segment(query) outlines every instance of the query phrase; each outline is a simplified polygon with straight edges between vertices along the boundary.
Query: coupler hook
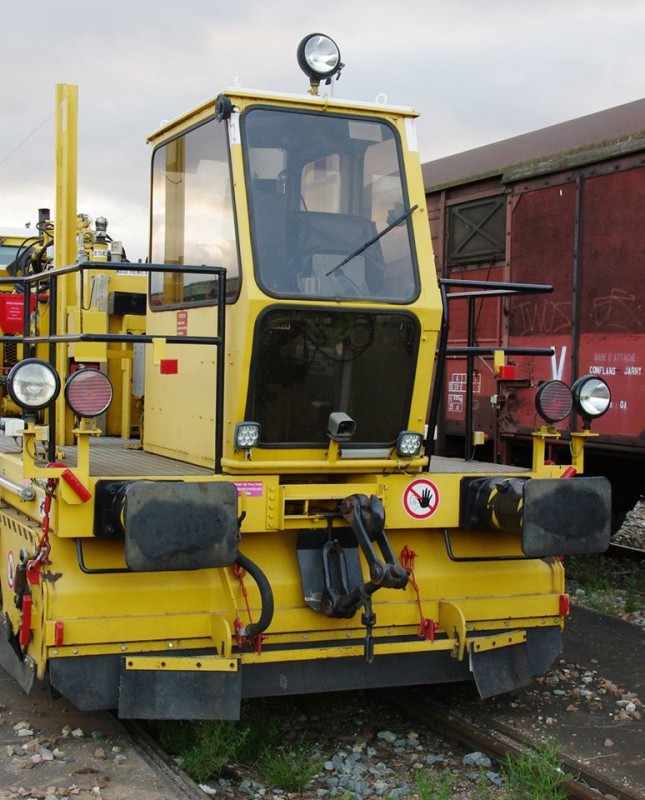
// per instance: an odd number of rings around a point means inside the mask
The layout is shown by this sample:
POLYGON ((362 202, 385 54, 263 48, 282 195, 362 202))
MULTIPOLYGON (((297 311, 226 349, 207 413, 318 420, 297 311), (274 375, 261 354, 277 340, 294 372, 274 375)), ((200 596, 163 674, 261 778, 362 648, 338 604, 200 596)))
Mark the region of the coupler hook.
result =
POLYGON ((365 626, 366 630, 364 645, 364 656, 367 663, 372 663, 374 659, 374 645, 372 632, 376 621, 376 616, 372 610, 371 599, 371 594, 366 594, 362 599, 364 611, 361 617, 361 623, 365 626))
POLYGON ((371 597, 374 592, 381 588, 405 589, 409 578, 408 572, 397 561, 384 531, 385 519, 385 510, 379 498, 374 495, 369 497, 357 494, 349 496, 342 501, 340 510, 342 515, 351 525, 357 541, 367 560, 370 577, 369 581, 356 587, 351 591, 336 599, 339 616, 353 616, 360 605, 365 609, 360 619, 366 630, 364 651, 366 660, 370 664, 374 657, 374 648, 372 632, 376 622, 376 616, 372 609, 371 597), (377 544, 383 559, 379 558, 372 542, 377 544))

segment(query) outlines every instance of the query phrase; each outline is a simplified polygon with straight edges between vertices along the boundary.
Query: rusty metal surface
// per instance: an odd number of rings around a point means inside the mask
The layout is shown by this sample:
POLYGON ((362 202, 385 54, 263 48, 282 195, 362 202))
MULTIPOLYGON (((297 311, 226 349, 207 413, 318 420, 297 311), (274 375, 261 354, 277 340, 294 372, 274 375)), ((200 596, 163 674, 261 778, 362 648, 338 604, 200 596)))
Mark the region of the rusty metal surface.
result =
MULTIPOLYGON (((504 173, 510 165, 532 162, 527 174, 537 174, 541 166, 552 171, 576 165, 576 161, 571 157, 577 153, 586 162, 597 160, 601 147, 603 159, 622 154, 635 144, 633 133, 645 133, 645 98, 635 101, 463 152, 422 164, 426 193, 504 173), (569 153, 569 160, 556 159, 552 156, 569 153), (598 145, 591 149, 590 144, 598 145)), ((517 173, 512 179, 520 179, 517 173)))
MULTIPOLYGON (((592 428, 605 443, 620 444, 645 452, 645 419, 639 409, 645 377, 645 283, 642 279, 642 253, 645 249, 645 167, 624 169, 621 161, 615 161, 615 170, 594 175, 591 170, 580 174, 576 183, 561 183, 557 175, 550 187, 530 186, 522 189, 521 198, 512 215, 511 234, 511 280, 527 282, 539 274, 555 287, 552 294, 544 297, 512 299, 508 339, 510 345, 537 346, 548 343, 556 348, 555 359, 526 359, 521 366, 525 375, 531 375, 533 383, 558 377, 570 385, 580 374, 593 374, 606 380, 610 386, 613 403, 608 413, 594 422, 592 428)), ((533 391, 517 391, 518 406, 514 414, 515 427, 528 433, 534 423, 533 391)), ((564 431, 569 426, 567 420, 557 426, 564 431)))
MULTIPOLYGON (((475 365, 473 427, 486 433, 489 443, 488 456, 497 452, 499 459, 520 459, 536 422, 534 400, 536 388, 542 381, 557 378, 570 385, 578 376, 591 374, 608 380, 613 397, 609 412, 593 422, 592 431, 600 436, 589 443, 587 468, 618 481, 622 459, 645 456, 645 423, 641 400, 645 379, 645 285, 642 279, 642 253, 645 249, 645 99, 451 157, 453 183, 428 189, 428 206, 439 274, 451 277, 483 277, 530 283, 539 280, 554 286, 553 294, 512 298, 503 312, 482 308, 477 318, 476 337, 480 343, 491 338, 494 318, 503 326, 498 335, 501 345, 520 347, 554 347, 555 357, 516 357, 514 379, 497 381, 490 360, 480 359, 475 365), (446 219, 453 207, 496 195, 507 198, 507 246, 504 260, 463 262, 458 269, 449 269, 446 219), (576 153, 586 152, 587 160, 560 163, 553 156, 565 147, 576 153), (535 171, 509 169, 517 160, 534 158, 535 171), (498 165, 493 177, 481 177, 494 163, 498 165), (618 144, 626 136, 630 141, 629 154, 618 144)), ((449 361, 440 436, 448 436, 454 453, 465 426, 465 361, 449 361)), ((567 460, 569 418, 556 426, 564 435, 562 448, 555 447, 548 457, 567 460)), ((466 325, 458 313, 452 316, 450 345, 464 340, 466 325)), ((631 477, 629 486, 621 482, 621 507, 633 505, 637 481, 631 477)), ((432 162, 424 166, 438 182, 442 165, 432 162)), ((632 477, 637 464, 625 465, 623 472, 632 477)))

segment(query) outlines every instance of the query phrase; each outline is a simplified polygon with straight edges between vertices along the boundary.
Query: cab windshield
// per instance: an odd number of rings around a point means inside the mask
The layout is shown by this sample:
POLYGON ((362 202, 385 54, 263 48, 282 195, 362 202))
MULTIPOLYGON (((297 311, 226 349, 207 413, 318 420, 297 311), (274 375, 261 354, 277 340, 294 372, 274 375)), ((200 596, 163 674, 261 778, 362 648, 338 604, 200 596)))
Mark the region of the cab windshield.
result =
POLYGON ((382 120, 259 107, 248 110, 243 118, 243 137, 256 275, 259 284, 270 296, 309 299, 343 299, 409 303, 418 296, 417 271, 413 256, 409 210, 396 129, 382 120))
POLYGON ((4 268, 10 264, 14 261, 18 252, 19 248, 18 246, 0 245, 0 268, 4 268))

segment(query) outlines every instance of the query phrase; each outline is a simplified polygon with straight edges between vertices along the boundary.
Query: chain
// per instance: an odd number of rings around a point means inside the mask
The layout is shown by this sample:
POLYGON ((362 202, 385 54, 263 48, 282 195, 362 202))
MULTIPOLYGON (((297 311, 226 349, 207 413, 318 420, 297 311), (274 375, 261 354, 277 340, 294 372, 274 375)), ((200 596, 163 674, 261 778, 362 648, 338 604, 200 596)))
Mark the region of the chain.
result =
MULTIPOLYGON (((243 580, 248 572, 237 563, 232 564, 233 575, 239 580, 242 593, 245 603, 247 613, 249 618, 249 622, 253 622, 247 590, 243 580)), ((234 623, 235 635, 238 647, 243 648, 247 642, 247 638, 244 632, 245 627, 237 614, 234 623)), ((261 634, 257 634, 254 641, 257 654, 261 655, 262 643, 265 637, 261 634)))
MULTIPOLYGON (((42 533, 36 551, 34 558, 29 560, 26 565, 26 572, 29 582, 33 584, 38 584, 40 577, 40 570, 42 565, 51 563, 49 557, 51 546, 49 535, 50 529, 50 517, 52 501, 55 495, 55 491, 57 483, 57 478, 49 478, 46 482, 44 489, 45 496, 40 508, 42 516, 42 533)), ((55 462, 47 464, 47 467, 62 467, 65 465, 55 462)))
POLYGON ((50 525, 50 515, 52 500, 54 495, 56 483, 56 479, 52 478, 47 480, 45 490, 45 497, 40 508, 42 515, 42 533, 37 547, 35 556, 26 562, 26 572, 27 578, 31 584, 38 584, 40 577, 40 570, 42 565, 52 563, 48 560, 51 549, 51 545, 49 537, 50 525))
POLYGON ((417 605, 419 610, 420 622, 416 635, 420 638, 434 641, 436 630, 438 626, 434 621, 424 616, 421 601, 419 588, 414 575, 414 561, 417 554, 406 545, 401 552, 400 557, 401 564, 409 576, 409 582, 415 592, 417 605))

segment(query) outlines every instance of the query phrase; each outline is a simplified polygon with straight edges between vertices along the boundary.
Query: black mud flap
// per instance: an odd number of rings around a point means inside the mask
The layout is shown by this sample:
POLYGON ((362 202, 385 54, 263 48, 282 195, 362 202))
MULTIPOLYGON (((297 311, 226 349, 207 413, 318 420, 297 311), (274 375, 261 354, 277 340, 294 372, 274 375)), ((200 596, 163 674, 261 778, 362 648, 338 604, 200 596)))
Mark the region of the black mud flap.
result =
POLYGON ((120 669, 120 656, 111 654, 95 656, 80 656, 64 658, 51 658, 48 663, 50 685, 81 711, 113 710, 117 707, 120 669))
POLYGON ((227 720, 240 720, 241 677, 239 672, 232 673, 219 671, 198 672, 194 671, 152 670, 127 670, 123 665, 121 673, 118 713, 119 717, 125 719, 227 720))
POLYGON ((237 518, 237 490, 232 482, 169 482, 135 481, 126 487, 123 511, 123 523, 125 531, 125 556, 128 567, 134 571, 188 570, 230 566, 236 560, 239 529, 237 518))
MULTIPOLYGON (((50 684, 81 711, 112 710, 118 709, 119 716, 125 719, 239 719, 241 687, 240 673, 167 670, 127 670, 123 656, 107 655, 50 659, 49 665, 50 684)), ((168 653, 163 656, 169 661, 168 653)))
POLYGON ((582 477, 569 479, 537 479, 525 481, 523 492, 523 520, 521 546, 524 554, 530 557, 600 553, 608 549, 611 532, 611 486, 608 480, 602 477, 582 477))
POLYGON ((31 659, 21 657, 12 640, 10 624, 6 613, 0 613, 0 664, 10 676, 14 678, 26 694, 30 693, 35 678, 36 668, 35 664, 31 659))
POLYGON ((562 638, 560 629, 555 627, 527 631, 527 641, 520 644, 477 652, 470 650, 470 665, 480 696, 485 699, 526 686, 531 683, 534 677, 545 674, 562 651, 562 638))

